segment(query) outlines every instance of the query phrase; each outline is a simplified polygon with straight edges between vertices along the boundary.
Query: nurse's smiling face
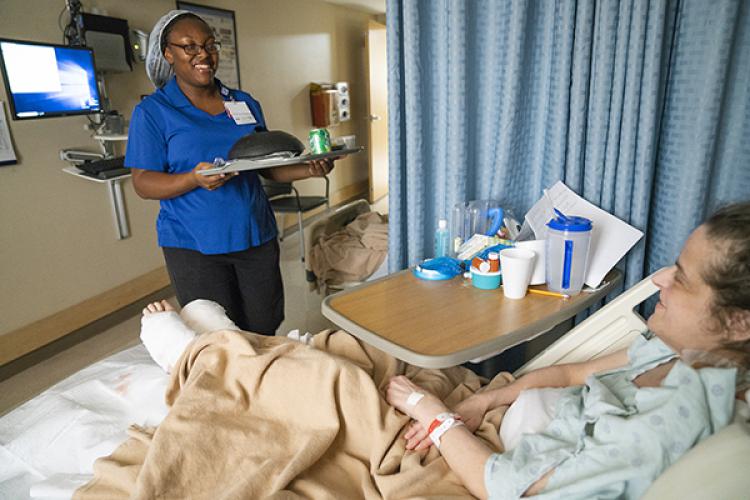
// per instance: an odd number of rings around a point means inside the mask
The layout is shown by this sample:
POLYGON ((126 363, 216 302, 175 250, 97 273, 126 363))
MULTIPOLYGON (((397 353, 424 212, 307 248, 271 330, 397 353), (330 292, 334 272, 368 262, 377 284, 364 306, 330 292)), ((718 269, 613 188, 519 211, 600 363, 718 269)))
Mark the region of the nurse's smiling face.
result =
POLYGON ((713 289, 703 280, 703 274, 707 261, 723 252, 708 240, 705 227, 700 226, 689 237, 675 265, 660 271, 653 277, 653 281, 660 290, 660 300, 648 322, 649 329, 673 349, 679 353, 686 349, 709 352, 721 346, 722 336, 718 330, 719 326, 712 313, 712 306, 714 299, 713 289))
POLYGON ((208 87, 214 85, 214 77, 219 61, 218 53, 210 54, 205 49, 206 44, 215 41, 212 30, 201 20, 191 17, 187 17, 176 21, 168 36, 164 54, 165 58, 173 68, 178 82, 184 85, 195 87, 208 87), (203 46, 198 54, 189 56, 181 46, 193 45, 203 46))

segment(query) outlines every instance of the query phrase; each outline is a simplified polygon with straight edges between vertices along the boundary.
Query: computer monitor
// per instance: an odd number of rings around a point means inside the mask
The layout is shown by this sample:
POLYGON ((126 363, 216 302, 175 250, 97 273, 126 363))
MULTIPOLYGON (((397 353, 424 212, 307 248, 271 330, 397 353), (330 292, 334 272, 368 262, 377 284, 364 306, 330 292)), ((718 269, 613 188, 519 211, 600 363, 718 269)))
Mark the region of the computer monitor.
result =
POLYGON ((0 38, 0 64, 13 118, 17 120, 97 113, 102 111, 99 90, 97 84, 93 53, 90 48, 65 46, 0 38))

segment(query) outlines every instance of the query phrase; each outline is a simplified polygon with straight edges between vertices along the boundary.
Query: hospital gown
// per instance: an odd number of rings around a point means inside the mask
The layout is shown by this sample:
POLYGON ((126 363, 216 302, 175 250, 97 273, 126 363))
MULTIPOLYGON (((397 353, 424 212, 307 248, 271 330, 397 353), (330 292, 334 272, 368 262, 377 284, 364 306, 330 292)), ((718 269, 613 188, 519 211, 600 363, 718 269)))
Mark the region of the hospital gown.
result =
POLYGON ((546 472, 555 469, 539 498, 638 498, 643 495, 653 480, 690 448, 729 423, 733 412, 736 369, 707 367, 695 370, 678 359, 659 387, 638 387, 632 382, 639 374, 675 358, 676 354, 659 339, 639 336, 628 349, 629 364, 622 368, 590 376, 584 385, 562 389, 553 419, 542 433, 524 435, 516 448, 506 453, 492 455, 485 464, 484 477, 488 493, 492 499, 518 498, 546 472))

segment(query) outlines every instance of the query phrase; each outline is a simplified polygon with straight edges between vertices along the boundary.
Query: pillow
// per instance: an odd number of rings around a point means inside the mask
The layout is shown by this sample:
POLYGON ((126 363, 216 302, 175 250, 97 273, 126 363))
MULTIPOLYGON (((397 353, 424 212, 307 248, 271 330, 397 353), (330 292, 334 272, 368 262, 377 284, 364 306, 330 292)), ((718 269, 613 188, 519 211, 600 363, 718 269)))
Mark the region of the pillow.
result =
POLYGON ((747 499, 750 486, 750 424, 742 418, 736 421, 697 445, 663 473, 651 486, 643 497, 644 500, 721 498, 722 499, 747 499))

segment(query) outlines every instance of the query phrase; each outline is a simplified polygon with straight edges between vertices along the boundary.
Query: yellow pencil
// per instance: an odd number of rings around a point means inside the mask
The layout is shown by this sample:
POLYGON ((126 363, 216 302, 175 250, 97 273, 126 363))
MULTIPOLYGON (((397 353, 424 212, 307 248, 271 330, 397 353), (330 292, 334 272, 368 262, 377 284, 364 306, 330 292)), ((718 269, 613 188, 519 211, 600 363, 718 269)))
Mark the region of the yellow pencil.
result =
POLYGON ((528 292, 531 293, 542 295, 557 297, 561 298, 566 299, 570 298, 570 296, 566 294, 544 290, 539 289, 527 288, 528 292))

